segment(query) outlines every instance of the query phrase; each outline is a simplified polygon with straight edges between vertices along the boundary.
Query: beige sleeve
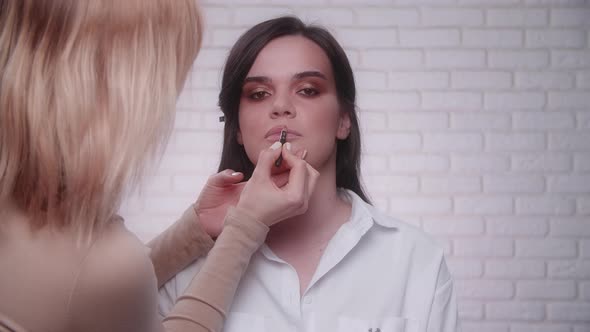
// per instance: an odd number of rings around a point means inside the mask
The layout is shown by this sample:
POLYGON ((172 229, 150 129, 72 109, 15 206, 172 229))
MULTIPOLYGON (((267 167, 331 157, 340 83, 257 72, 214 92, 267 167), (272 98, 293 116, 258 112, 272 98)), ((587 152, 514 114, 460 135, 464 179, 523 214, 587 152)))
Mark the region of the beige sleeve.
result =
POLYGON ((194 278, 183 295, 179 297, 170 314, 164 319, 163 324, 166 331, 174 332, 185 331, 220 331, 223 325, 224 320, 233 300, 239 282, 249 263, 251 257, 264 242, 269 229, 266 225, 249 216, 245 211, 237 208, 231 208, 226 216, 224 228, 201 270, 194 278))
POLYGON ((26 332, 28 331, 9 318, 5 316, 0 312, 0 332, 26 332))
POLYGON ((150 255, 157 279, 158 289, 162 286, 171 278, 195 260, 206 254, 213 246, 214 242, 208 234, 203 229, 198 222, 198 217, 192 205, 184 213, 180 219, 158 236, 148 243, 148 247, 151 249, 150 255))

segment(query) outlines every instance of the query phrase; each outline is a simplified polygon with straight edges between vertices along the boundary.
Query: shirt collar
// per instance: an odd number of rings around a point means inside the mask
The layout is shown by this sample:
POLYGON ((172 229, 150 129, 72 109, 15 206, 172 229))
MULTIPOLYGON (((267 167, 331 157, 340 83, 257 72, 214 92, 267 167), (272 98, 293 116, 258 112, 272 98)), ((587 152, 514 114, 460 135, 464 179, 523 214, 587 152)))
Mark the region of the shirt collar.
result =
POLYGON ((361 229, 366 228, 365 232, 374 224, 387 228, 397 228, 400 221, 390 217, 385 214, 366 202, 354 192, 348 189, 339 189, 339 192, 345 200, 351 203, 352 209, 349 223, 351 227, 361 229))
MULTIPOLYGON (((351 243, 353 247, 375 224, 390 229, 397 228, 399 221, 387 216, 371 205, 367 203, 359 196, 354 192, 348 189, 339 188, 338 192, 340 196, 351 204, 352 208, 349 220, 341 226, 341 229, 336 233, 342 233, 344 237, 331 240, 333 242, 351 243)), ((269 259, 278 262, 284 263, 284 261, 274 254, 270 248, 264 243, 261 248, 261 253, 269 259)))

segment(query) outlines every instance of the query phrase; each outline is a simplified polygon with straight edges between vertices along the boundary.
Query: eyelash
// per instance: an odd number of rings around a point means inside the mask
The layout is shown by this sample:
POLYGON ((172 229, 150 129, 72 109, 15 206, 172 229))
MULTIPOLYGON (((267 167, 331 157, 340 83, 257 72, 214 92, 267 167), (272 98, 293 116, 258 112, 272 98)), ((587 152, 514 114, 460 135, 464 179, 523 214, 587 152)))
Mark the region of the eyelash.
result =
POLYGON ((257 91, 250 93, 248 96, 249 99, 256 101, 262 100, 266 95, 271 95, 266 91, 257 91))
POLYGON ((314 97, 318 95, 319 93, 319 91, 317 89, 309 87, 299 90, 298 93, 299 93, 307 97, 314 97), (303 91, 307 91, 306 93, 302 93, 303 91))
MULTIPOLYGON (((257 101, 263 100, 266 96, 270 95, 270 93, 266 91, 262 90, 258 91, 256 91, 249 94, 248 98, 252 100, 257 101)), ((301 89, 297 92, 297 93, 306 97, 314 97, 318 95, 319 91, 314 88, 309 87, 301 89)))

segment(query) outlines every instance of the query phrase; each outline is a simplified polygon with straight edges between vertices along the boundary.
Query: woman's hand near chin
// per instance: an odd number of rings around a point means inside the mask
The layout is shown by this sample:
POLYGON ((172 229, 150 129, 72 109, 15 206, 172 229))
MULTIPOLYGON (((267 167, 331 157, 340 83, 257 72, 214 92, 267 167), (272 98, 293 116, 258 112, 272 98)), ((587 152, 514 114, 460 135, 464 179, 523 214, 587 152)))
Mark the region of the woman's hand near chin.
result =
POLYGON ((261 152, 255 169, 250 179, 243 188, 237 207, 244 210, 250 215, 268 226, 297 215, 305 213, 319 175, 320 174, 302 158, 291 152, 289 143, 281 145, 280 142, 276 142, 269 148, 261 152), (283 161, 278 173, 274 162, 282 155, 283 161))
POLYGON ((194 209, 198 217, 201 226, 209 236, 214 239, 218 237, 222 230, 224 221, 228 208, 237 204, 246 182, 241 182, 244 177, 242 173, 227 169, 209 177, 207 182, 194 205, 194 209))

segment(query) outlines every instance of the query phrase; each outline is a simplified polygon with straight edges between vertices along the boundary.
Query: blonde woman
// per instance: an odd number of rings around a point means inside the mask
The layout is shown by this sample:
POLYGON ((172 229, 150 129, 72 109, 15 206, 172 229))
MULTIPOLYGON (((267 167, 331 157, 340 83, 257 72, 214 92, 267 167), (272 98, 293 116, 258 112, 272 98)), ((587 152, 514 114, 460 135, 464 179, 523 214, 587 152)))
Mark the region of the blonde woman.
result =
POLYGON ((140 179, 146 165, 162 151, 172 126, 175 102, 200 47, 202 22, 194 0, 0 0, 0 331, 115 331, 215 331, 220 329, 240 278, 252 254, 264 241, 270 225, 304 212, 318 173, 279 141, 260 153, 258 166, 247 184, 240 183, 244 174, 226 170, 211 177, 202 195, 174 226, 153 242, 151 254, 115 214, 123 197, 140 179), (209 235, 217 236, 221 229, 219 216, 225 216, 225 224, 201 273, 193 280, 163 323, 158 320, 156 301, 157 287, 184 265, 208 251, 213 243, 209 235), (285 173, 273 176, 273 164, 280 154, 284 157, 285 173))

